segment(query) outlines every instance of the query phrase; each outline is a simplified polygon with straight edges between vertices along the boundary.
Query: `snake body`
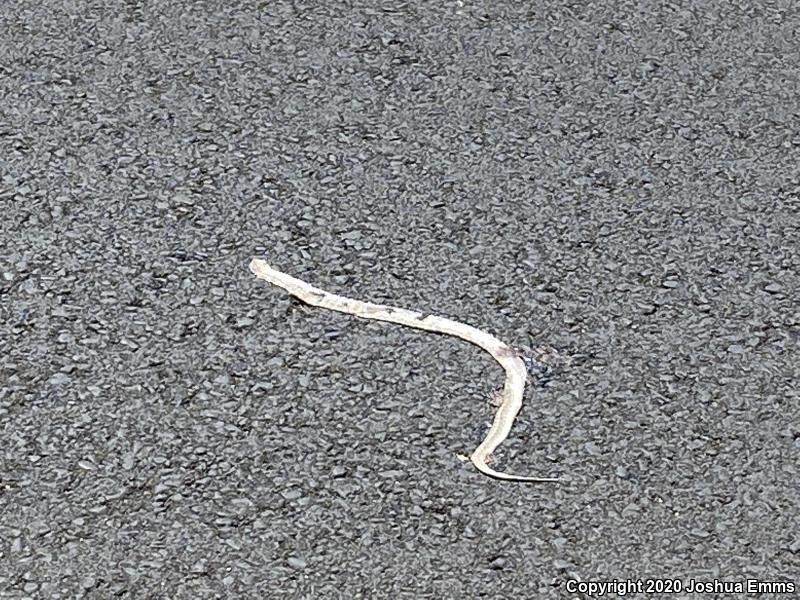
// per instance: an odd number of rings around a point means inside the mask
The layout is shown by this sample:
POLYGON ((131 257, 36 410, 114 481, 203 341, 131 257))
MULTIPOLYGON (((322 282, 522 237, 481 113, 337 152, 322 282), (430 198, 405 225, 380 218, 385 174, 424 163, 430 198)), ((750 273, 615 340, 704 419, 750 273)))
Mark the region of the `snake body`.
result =
POLYGON ((253 258, 248 267, 256 276, 283 289, 307 304, 364 318, 389 322, 456 337, 476 345, 490 354, 505 369, 506 377, 502 394, 498 397, 500 402, 489 431, 483 441, 472 453, 469 458, 473 465, 483 474, 501 480, 538 483, 556 482, 559 478, 519 476, 494 470, 487 463, 492 452, 507 438, 515 418, 521 407, 527 372, 526 366, 515 350, 495 337, 474 327, 446 318, 396 307, 365 302, 330 293, 275 269, 262 259, 253 258))

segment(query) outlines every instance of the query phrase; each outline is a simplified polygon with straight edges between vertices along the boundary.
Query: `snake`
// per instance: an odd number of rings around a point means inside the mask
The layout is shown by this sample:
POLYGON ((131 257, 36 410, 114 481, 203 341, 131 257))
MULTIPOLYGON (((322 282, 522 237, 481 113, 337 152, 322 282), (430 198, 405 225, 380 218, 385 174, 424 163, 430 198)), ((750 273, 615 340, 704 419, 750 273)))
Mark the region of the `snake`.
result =
POLYGON ((416 329, 452 336, 471 343, 485 350, 501 365, 506 375, 503 390, 496 397, 498 406, 489 430, 484 439, 468 458, 477 470, 485 475, 499 480, 519 482, 539 483, 558 482, 558 477, 539 477, 515 475, 493 469, 489 464, 493 452, 507 439, 515 419, 521 408, 527 375, 526 365, 517 351, 494 336, 472 326, 444 317, 397 307, 361 301, 338 295, 313 286, 302 280, 275 269, 262 259, 253 257, 248 267, 256 277, 281 288, 307 305, 340 312, 362 318, 388 322, 416 329))

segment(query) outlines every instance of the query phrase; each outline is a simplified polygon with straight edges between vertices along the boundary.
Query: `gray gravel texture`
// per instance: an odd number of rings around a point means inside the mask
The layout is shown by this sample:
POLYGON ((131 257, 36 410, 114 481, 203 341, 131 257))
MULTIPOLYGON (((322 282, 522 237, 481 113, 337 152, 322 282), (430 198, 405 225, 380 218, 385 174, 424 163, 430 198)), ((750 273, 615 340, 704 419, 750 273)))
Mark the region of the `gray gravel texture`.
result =
MULTIPOLYGON (((800 9, 792 2, 679 4, 523 2, 138 2, 10 0, 0 12, 0 240, 0 598, 586 598, 567 589, 567 582, 651 578, 739 582, 749 578, 800 584, 800 372, 800 251, 800 9), (456 458, 478 445, 492 417, 489 395, 502 384, 502 372, 487 354, 458 340, 306 307, 248 273, 252 254, 331 291, 449 316, 491 331, 510 343, 551 346, 569 358, 547 385, 534 385, 496 464, 518 474, 563 475, 561 485, 514 485, 487 479, 456 458)), ((630 594, 633 598, 746 597, 723 593, 698 595, 630 594)))

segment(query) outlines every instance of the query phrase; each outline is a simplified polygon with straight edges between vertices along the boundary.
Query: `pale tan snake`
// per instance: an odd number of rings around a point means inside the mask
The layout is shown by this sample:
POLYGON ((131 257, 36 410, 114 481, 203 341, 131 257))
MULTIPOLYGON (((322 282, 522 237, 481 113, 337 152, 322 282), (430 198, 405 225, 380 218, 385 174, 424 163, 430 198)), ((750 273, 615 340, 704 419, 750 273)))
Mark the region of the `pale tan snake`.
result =
POLYGON ((482 443, 474 450, 469 459, 478 470, 488 476, 503 480, 541 483, 558 481, 558 478, 517 476, 494 470, 486 464, 492 452, 507 438, 515 418, 521 407, 527 372, 525 364, 515 350, 495 337, 474 327, 439 316, 421 313, 401 308, 364 302, 333 294, 312 286, 301 280, 274 269, 263 260, 254 257, 248 267, 256 276, 284 289, 307 304, 364 318, 389 322, 457 337, 480 347, 490 354, 505 369, 506 379, 502 393, 498 397, 500 403, 489 431, 482 443))

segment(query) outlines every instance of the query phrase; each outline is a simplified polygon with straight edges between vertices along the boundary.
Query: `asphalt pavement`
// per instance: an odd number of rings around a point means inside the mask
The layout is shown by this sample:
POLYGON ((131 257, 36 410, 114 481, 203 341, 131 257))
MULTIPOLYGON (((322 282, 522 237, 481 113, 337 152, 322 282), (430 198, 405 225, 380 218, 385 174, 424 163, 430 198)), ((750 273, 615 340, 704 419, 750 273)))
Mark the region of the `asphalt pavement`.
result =
POLYGON ((443 2, 126 2, 9 0, 0 6, 0 598, 343 598, 750 598, 797 598, 800 587, 800 10, 791 3, 443 2), (503 371, 482 351, 458 340, 308 307, 252 276, 247 267, 253 255, 331 292, 448 316, 486 330, 511 344, 554 348, 561 357, 549 378, 532 381, 521 413, 493 465, 515 474, 562 477, 560 484, 515 484, 488 479, 457 457, 472 451, 487 432, 503 371))

